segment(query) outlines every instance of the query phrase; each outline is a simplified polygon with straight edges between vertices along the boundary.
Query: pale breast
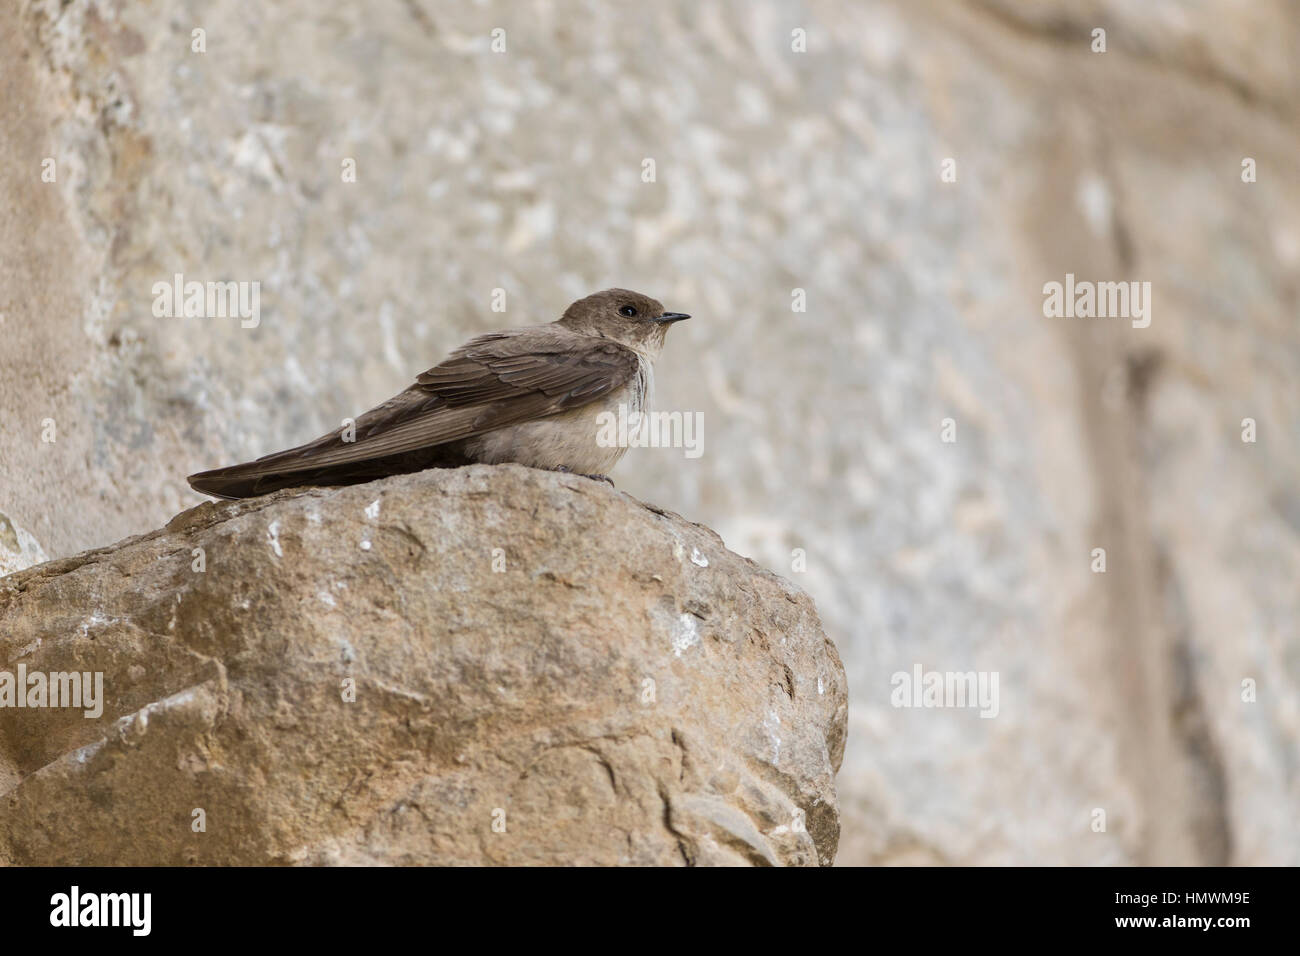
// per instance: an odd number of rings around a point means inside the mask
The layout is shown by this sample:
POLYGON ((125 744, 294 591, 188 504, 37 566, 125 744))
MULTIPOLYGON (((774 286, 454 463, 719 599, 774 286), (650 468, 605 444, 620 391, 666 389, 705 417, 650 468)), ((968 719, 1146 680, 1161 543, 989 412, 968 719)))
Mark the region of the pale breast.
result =
POLYGON ((533 467, 554 470, 563 466, 579 474, 608 474, 627 451, 627 446, 608 442, 610 416, 617 422, 622 404, 625 408, 623 414, 634 422, 642 411, 648 411, 648 402, 653 386, 652 364, 642 359, 636 376, 632 383, 594 403, 559 414, 529 422, 497 429, 467 441, 464 446, 466 455, 474 460, 489 464, 515 462, 533 467))

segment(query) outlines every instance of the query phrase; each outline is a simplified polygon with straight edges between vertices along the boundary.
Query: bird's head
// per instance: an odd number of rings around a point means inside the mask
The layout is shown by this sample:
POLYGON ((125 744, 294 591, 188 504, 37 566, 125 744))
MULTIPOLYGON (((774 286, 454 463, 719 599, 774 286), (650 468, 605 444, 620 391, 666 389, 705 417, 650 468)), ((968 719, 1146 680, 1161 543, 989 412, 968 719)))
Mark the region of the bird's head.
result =
POLYGON ((624 289, 607 289, 578 300, 568 307, 557 323, 575 332, 607 338, 654 357, 662 347, 669 327, 675 322, 690 318, 687 314, 666 311, 661 303, 645 295, 624 289))

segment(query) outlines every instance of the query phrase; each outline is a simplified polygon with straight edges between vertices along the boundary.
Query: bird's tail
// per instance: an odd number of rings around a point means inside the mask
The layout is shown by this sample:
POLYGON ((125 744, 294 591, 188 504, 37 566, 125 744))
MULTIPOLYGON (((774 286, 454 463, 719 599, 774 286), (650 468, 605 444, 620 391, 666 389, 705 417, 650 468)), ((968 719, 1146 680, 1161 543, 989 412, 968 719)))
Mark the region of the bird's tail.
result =
POLYGON ((471 463, 461 452, 459 443, 434 446, 368 459, 325 465, 313 464, 311 452, 316 442, 252 461, 189 475, 187 481, 194 490, 226 500, 254 497, 291 487, 348 485, 362 483, 392 475, 409 473, 433 467, 455 467, 471 463))
POLYGON ((187 481, 194 490, 223 499, 237 499, 254 497, 285 488, 321 483, 308 480, 310 474, 303 472, 266 473, 261 471, 251 472, 247 469, 252 462, 201 472, 188 476, 187 481))

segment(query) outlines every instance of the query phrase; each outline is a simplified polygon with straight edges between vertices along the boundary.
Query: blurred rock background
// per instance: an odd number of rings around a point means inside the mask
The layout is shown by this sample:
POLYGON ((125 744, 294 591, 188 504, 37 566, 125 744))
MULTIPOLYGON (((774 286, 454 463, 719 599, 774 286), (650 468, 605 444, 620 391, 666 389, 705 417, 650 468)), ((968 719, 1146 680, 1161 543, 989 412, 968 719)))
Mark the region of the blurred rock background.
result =
POLYGON ((704 412, 704 456, 634 449, 614 475, 623 489, 717 529, 730 547, 786 575, 811 594, 848 670, 851 715, 840 790, 842 863, 1300 864, 1300 388, 1300 176, 1300 7, 1285 1, 927 2, 365 3, 10 0, 0 17, 0 572, 151 530, 198 501, 184 475, 305 441, 392 394, 474 332, 552 320, 572 298, 613 284, 636 288, 697 317, 672 333, 657 378, 658 407, 704 412), (891 675, 919 664, 928 670, 998 672, 1000 714, 891 707, 891 675), (154 318, 152 285, 180 272, 188 279, 261 282, 261 321, 154 318), (1070 272, 1082 279, 1152 282, 1152 320, 1044 318, 1042 286, 1070 272), (1257 442, 1242 442, 1242 419, 1256 420, 1257 442), (1089 570, 1097 547, 1107 550, 1107 572, 1089 570), (496 288, 507 290, 507 313, 490 309, 496 288), (941 442, 942 419, 954 419, 957 441, 941 442), (806 291, 807 312, 791 311, 793 289, 806 291), (1244 158, 1256 160, 1257 182, 1242 182, 1244 158))

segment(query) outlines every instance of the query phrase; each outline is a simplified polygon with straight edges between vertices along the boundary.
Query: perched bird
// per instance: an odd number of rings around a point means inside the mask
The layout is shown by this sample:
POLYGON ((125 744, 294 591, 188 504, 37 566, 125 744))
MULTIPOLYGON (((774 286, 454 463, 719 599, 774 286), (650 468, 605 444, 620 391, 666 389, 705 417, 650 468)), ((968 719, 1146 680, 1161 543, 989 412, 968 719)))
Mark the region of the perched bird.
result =
POLYGON ((343 428, 308 443, 249 462, 189 475, 188 482, 198 492, 224 498, 247 498, 294 486, 352 484, 433 467, 512 462, 543 469, 568 471, 603 480, 627 449, 598 441, 600 415, 626 405, 627 417, 646 410, 653 383, 653 363, 662 349, 669 325, 691 316, 667 311, 658 301, 628 290, 610 289, 577 300, 552 324, 487 333, 470 341, 437 366, 419 375, 413 386, 358 417, 353 428, 343 428))

